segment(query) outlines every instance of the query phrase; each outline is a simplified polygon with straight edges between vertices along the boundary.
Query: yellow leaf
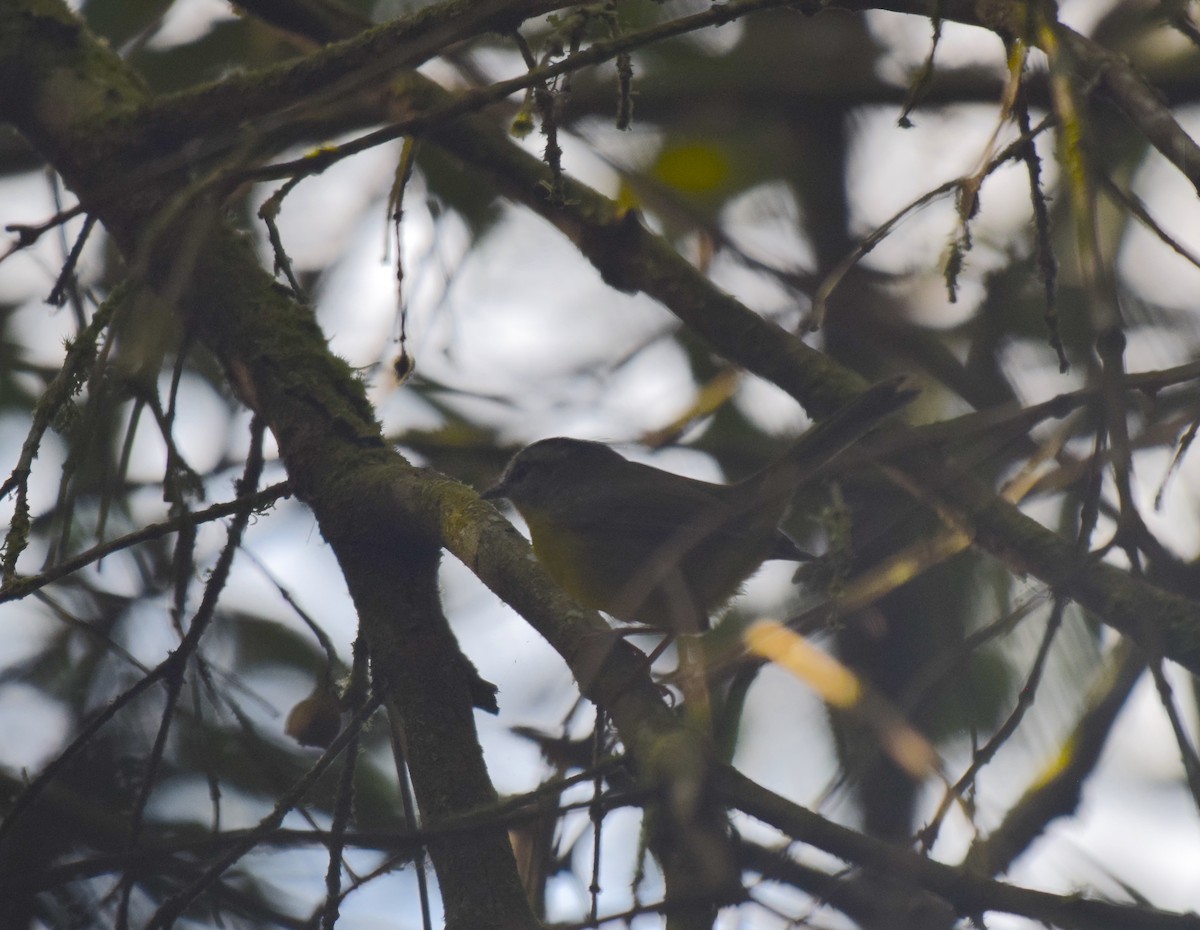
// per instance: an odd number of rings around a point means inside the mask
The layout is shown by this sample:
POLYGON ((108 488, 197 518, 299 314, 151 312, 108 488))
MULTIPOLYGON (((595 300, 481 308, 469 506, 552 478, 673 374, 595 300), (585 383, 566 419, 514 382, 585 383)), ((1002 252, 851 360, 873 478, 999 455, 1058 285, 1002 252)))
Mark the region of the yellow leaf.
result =
POLYGON ((730 161, 724 152, 712 145, 697 142, 682 144, 666 148, 660 155, 654 167, 654 175, 665 184, 681 192, 691 194, 704 194, 711 193, 723 187, 729 179, 731 172, 730 161))

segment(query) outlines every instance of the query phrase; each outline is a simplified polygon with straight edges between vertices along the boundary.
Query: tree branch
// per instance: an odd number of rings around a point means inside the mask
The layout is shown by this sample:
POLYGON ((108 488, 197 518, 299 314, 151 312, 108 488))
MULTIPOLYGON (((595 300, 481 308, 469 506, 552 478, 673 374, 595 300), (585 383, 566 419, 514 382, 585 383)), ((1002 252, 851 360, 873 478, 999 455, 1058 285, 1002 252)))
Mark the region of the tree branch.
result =
MULTIPOLYGON (((640 291, 660 301, 716 353, 779 386, 817 418, 838 408, 866 386, 862 378, 755 312, 708 281, 665 240, 645 229, 638 217, 587 186, 565 176, 565 203, 552 206, 544 196, 549 173, 537 159, 518 149, 481 118, 466 118, 431 132, 432 139, 478 173, 489 177, 503 193, 550 221, 580 249, 610 285, 627 292, 640 291)), ((1121 632, 1139 641, 1148 617, 1162 626, 1165 656, 1200 674, 1200 606, 1077 550, 1076 546, 1022 513, 973 476, 956 473, 927 451, 915 450, 901 460, 909 480, 972 534, 973 541, 1021 574, 1033 574, 1058 593, 1075 600, 1121 632)), ((904 442, 905 429, 897 429, 897 441, 904 442)))
POLYGON ((734 807, 778 829, 794 839, 816 847, 849 862, 896 879, 908 881, 950 902, 959 916, 974 917, 992 911, 1015 914, 1071 930, 1197 930, 1200 926, 1199 915, 1172 913, 1145 906, 1117 904, 1084 898, 1076 894, 1056 895, 1003 883, 917 855, 913 852, 861 834, 834 823, 771 792, 730 768, 722 770, 720 785, 726 799, 734 807))

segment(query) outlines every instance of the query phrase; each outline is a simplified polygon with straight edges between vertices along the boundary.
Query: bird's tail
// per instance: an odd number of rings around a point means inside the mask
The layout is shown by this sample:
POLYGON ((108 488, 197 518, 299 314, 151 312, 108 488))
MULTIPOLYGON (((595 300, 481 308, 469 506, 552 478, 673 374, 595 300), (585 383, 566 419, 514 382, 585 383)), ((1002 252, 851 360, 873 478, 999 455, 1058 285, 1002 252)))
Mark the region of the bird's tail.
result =
POLYGON ((761 501, 777 497, 789 497, 796 488, 820 474, 842 453, 893 413, 910 403, 919 393, 907 377, 903 376, 876 383, 800 436, 782 456, 740 483, 754 492, 751 497, 761 501))

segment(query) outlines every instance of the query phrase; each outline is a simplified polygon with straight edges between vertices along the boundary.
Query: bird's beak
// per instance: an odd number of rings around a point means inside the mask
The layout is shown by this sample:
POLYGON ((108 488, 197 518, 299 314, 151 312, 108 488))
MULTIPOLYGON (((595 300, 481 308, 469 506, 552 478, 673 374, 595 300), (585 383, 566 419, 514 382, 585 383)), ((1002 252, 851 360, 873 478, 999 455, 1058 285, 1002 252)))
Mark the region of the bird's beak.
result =
POLYGON ((502 480, 490 488, 482 492, 481 497, 486 500, 494 500, 507 497, 508 490, 503 480, 502 480))

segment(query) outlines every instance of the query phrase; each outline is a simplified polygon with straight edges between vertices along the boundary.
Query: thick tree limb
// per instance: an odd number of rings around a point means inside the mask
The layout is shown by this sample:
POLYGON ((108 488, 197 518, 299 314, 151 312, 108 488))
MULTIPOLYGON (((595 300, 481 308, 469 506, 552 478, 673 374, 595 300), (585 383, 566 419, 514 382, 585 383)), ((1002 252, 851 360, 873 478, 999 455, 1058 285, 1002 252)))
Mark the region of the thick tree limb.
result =
POLYGON ((809 843, 844 860, 893 879, 906 881, 950 902, 960 917, 976 917, 991 911, 1015 914, 1071 930, 1199 930, 1200 915, 1167 912, 1140 905, 1118 904, 1071 895, 1057 895, 1011 885, 944 864, 838 825, 761 787, 731 768, 721 772, 720 786, 730 805, 780 830, 799 841, 809 843))

